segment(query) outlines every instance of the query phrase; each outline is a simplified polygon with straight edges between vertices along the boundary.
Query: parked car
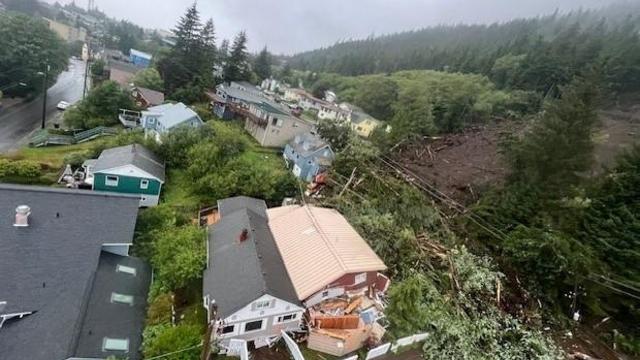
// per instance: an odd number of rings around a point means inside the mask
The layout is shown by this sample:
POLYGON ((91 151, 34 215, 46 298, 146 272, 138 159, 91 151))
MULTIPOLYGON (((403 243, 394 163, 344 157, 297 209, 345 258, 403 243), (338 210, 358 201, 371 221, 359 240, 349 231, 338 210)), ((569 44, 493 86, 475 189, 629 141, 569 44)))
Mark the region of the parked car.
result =
POLYGON ((68 102, 64 101, 60 101, 57 105, 57 109, 63 111, 67 109, 70 105, 68 102))

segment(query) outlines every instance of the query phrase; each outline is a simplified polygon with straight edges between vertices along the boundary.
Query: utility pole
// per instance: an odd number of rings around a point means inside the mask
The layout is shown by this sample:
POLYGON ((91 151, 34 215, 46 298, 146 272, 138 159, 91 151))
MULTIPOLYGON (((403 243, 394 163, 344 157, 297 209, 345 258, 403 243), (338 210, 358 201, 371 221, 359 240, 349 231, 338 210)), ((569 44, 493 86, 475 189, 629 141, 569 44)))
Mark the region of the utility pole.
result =
POLYGON ((87 82, 89 70, 89 59, 87 59, 85 63, 85 68, 84 79, 83 90, 82 99, 84 100, 86 95, 87 89, 87 82))
POLYGON ((82 99, 84 100, 87 92, 87 85, 89 73, 90 64, 91 56, 91 39, 89 38, 86 44, 87 46, 87 56, 85 64, 84 82, 82 99))
POLYGON ((41 129, 45 129, 46 123, 46 117, 47 95, 47 90, 48 76, 50 69, 50 65, 47 63, 45 67, 45 70, 43 74, 43 101, 42 114, 42 118, 41 129))

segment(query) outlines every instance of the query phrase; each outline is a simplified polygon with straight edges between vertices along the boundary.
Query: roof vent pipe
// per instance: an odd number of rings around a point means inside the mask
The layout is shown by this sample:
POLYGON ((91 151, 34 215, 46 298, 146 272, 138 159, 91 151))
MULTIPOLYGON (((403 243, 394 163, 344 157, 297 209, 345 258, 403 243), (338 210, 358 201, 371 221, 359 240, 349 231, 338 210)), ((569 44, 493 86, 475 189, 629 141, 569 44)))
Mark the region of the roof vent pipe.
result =
POLYGON ((15 221, 14 226, 19 227, 28 227, 29 225, 29 217, 31 213, 31 210, 29 206, 25 205, 21 205, 16 208, 16 210, 15 221))

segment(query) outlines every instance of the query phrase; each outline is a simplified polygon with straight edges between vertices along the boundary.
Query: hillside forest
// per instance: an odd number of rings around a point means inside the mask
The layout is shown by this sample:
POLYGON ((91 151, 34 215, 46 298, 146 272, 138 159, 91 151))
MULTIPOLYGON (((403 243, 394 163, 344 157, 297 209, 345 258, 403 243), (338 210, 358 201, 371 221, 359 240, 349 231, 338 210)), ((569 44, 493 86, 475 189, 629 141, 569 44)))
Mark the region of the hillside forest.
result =
MULTIPOLYGON (((386 313, 390 339, 422 332, 430 333, 421 348, 424 359, 581 359, 574 350, 607 360, 640 358, 640 149, 633 125, 640 123, 640 5, 624 3, 601 9, 561 13, 491 25, 441 26, 398 34, 351 41, 289 57, 273 57, 265 47, 259 54, 249 54, 247 33, 239 32, 232 41, 217 39, 213 20, 201 18, 196 5, 190 6, 175 26, 175 45, 163 45, 131 23, 113 21, 107 28, 116 35, 107 46, 123 49, 133 46, 154 53, 153 65, 135 81, 165 92, 167 100, 184 102, 194 108, 207 124, 202 129, 184 129, 165 136, 159 144, 134 131, 122 131, 116 136, 67 147, 30 149, 0 159, 0 180, 43 185, 55 183, 62 164, 79 165, 110 147, 140 142, 165 159, 168 172, 160 206, 140 211, 132 253, 151 262, 154 272, 142 352, 149 359, 181 349, 189 349, 166 359, 198 359, 205 328, 201 301, 202 273, 206 259, 203 232, 193 222, 198 210, 228 196, 245 195, 265 199, 269 206, 278 206, 286 196, 341 211, 384 261, 392 280, 386 313), (239 124, 214 118, 204 93, 224 80, 259 82, 272 76, 321 96, 327 89, 386 123, 366 139, 356 136, 348 125, 321 121, 317 130, 337 153, 325 188, 317 197, 307 197, 281 160, 280 150, 260 148, 239 124), (453 198, 432 178, 446 166, 454 169, 443 177, 462 176, 469 168, 492 177, 480 187, 471 180, 461 186, 466 197, 453 198), (494 150, 485 154, 498 168, 472 162, 483 147, 471 147, 459 155, 460 161, 449 165, 443 155, 452 144, 470 142, 469 128, 494 150), (597 151, 607 139, 607 125, 614 121, 631 141, 617 144, 611 160, 597 161, 597 151), (440 158, 440 166, 410 167, 440 158)), ((65 113, 65 124, 77 129, 117 125, 117 109, 134 107, 127 93, 110 81, 97 83, 84 100, 65 113)), ((0 18, 0 43, 21 51, 21 41, 48 42, 51 35, 41 21, 14 13, 0 18), (35 29, 32 39, 25 36, 27 26, 35 29)), ((15 59, 5 46, 0 49, 0 70, 15 59)), ((64 69, 66 55, 40 46, 61 61, 52 72, 64 69)), ((102 75, 104 64, 94 65, 92 75, 102 75)), ((10 0, 16 8, 35 1, 10 0)), ((28 61, 29 71, 36 71, 42 63, 28 61)))
MULTIPOLYGON (((439 243, 465 247, 473 254, 490 257, 506 283, 508 303, 500 307, 525 323, 568 329, 581 334, 572 340, 561 334, 559 343, 577 343, 580 336, 634 356, 640 356, 640 311, 640 255, 637 250, 640 243, 640 192, 640 148, 636 145, 637 133, 628 130, 631 143, 619 144, 616 160, 597 163, 595 154, 610 121, 603 110, 618 110, 625 127, 638 122, 637 105, 640 82, 640 6, 622 3, 608 8, 509 21, 503 24, 445 26, 363 40, 349 41, 291 57, 286 65, 294 69, 288 81, 299 82, 316 95, 332 89, 342 101, 351 102, 390 125, 373 134, 371 151, 356 150, 334 126, 320 126, 321 133, 342 151, 335 171, 345 184, 355 168, 355 188, 365 199, 353 194, 343 206, 357 213, 357 221, 369 239, 387 236, 393 246, 389 253, 399 260, 408 254, 416 256, 414 247, 427 237, 430 245, 441 233, 428 226, 411 227, 410 220, 430 217, 419 211, 410 214, 368 205, 369 197, 398 199, 399 193, 390 190, 379 175, 391 174, 425 194, 443 221, 455 240, 439 243), (461 203, 441 192, 427 176, 440 169, 428 167, 421 176, 407 167, 406 153, 422 153, 422 157, 434 156, 425 144, 462 133, 463 143, 469 127, 479 129, 501 128, 494 155, 506 173, 493 183, 475 189, 473 199, 461 203)), ((423 290, 416 301, 432 319, 406 318, 410 325, 422 321, 437 328, 429 309, 435 306, 423 279, 408 275, 405 286, 423 290)), ((417 199, 403 198, 403 207, 414 209, 419 206, 417 199)), ((399 290, 404 298, 411 299, 410 289, 399 290)), ((425 161, 418 155, 410 155, 413 162, 425 161)), ((609 359, 606 349, 598 354, 609 359)), ((409 271, 400 265, 399 272, 409 271)))

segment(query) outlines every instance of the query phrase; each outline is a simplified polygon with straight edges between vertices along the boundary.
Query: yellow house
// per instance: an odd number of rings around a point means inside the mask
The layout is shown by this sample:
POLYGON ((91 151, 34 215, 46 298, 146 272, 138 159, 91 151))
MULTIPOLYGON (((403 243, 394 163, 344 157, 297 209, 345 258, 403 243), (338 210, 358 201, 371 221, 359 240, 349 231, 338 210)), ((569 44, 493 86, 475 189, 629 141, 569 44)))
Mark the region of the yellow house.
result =
POLYGON ((383 122, 374 118, 371 116, 363 112, 358 112, 354 111, 351 115, 350 123, 353 130, 360 136, 365 138, 369 137, 374 130, 378 127, 383 125, 383 122))

